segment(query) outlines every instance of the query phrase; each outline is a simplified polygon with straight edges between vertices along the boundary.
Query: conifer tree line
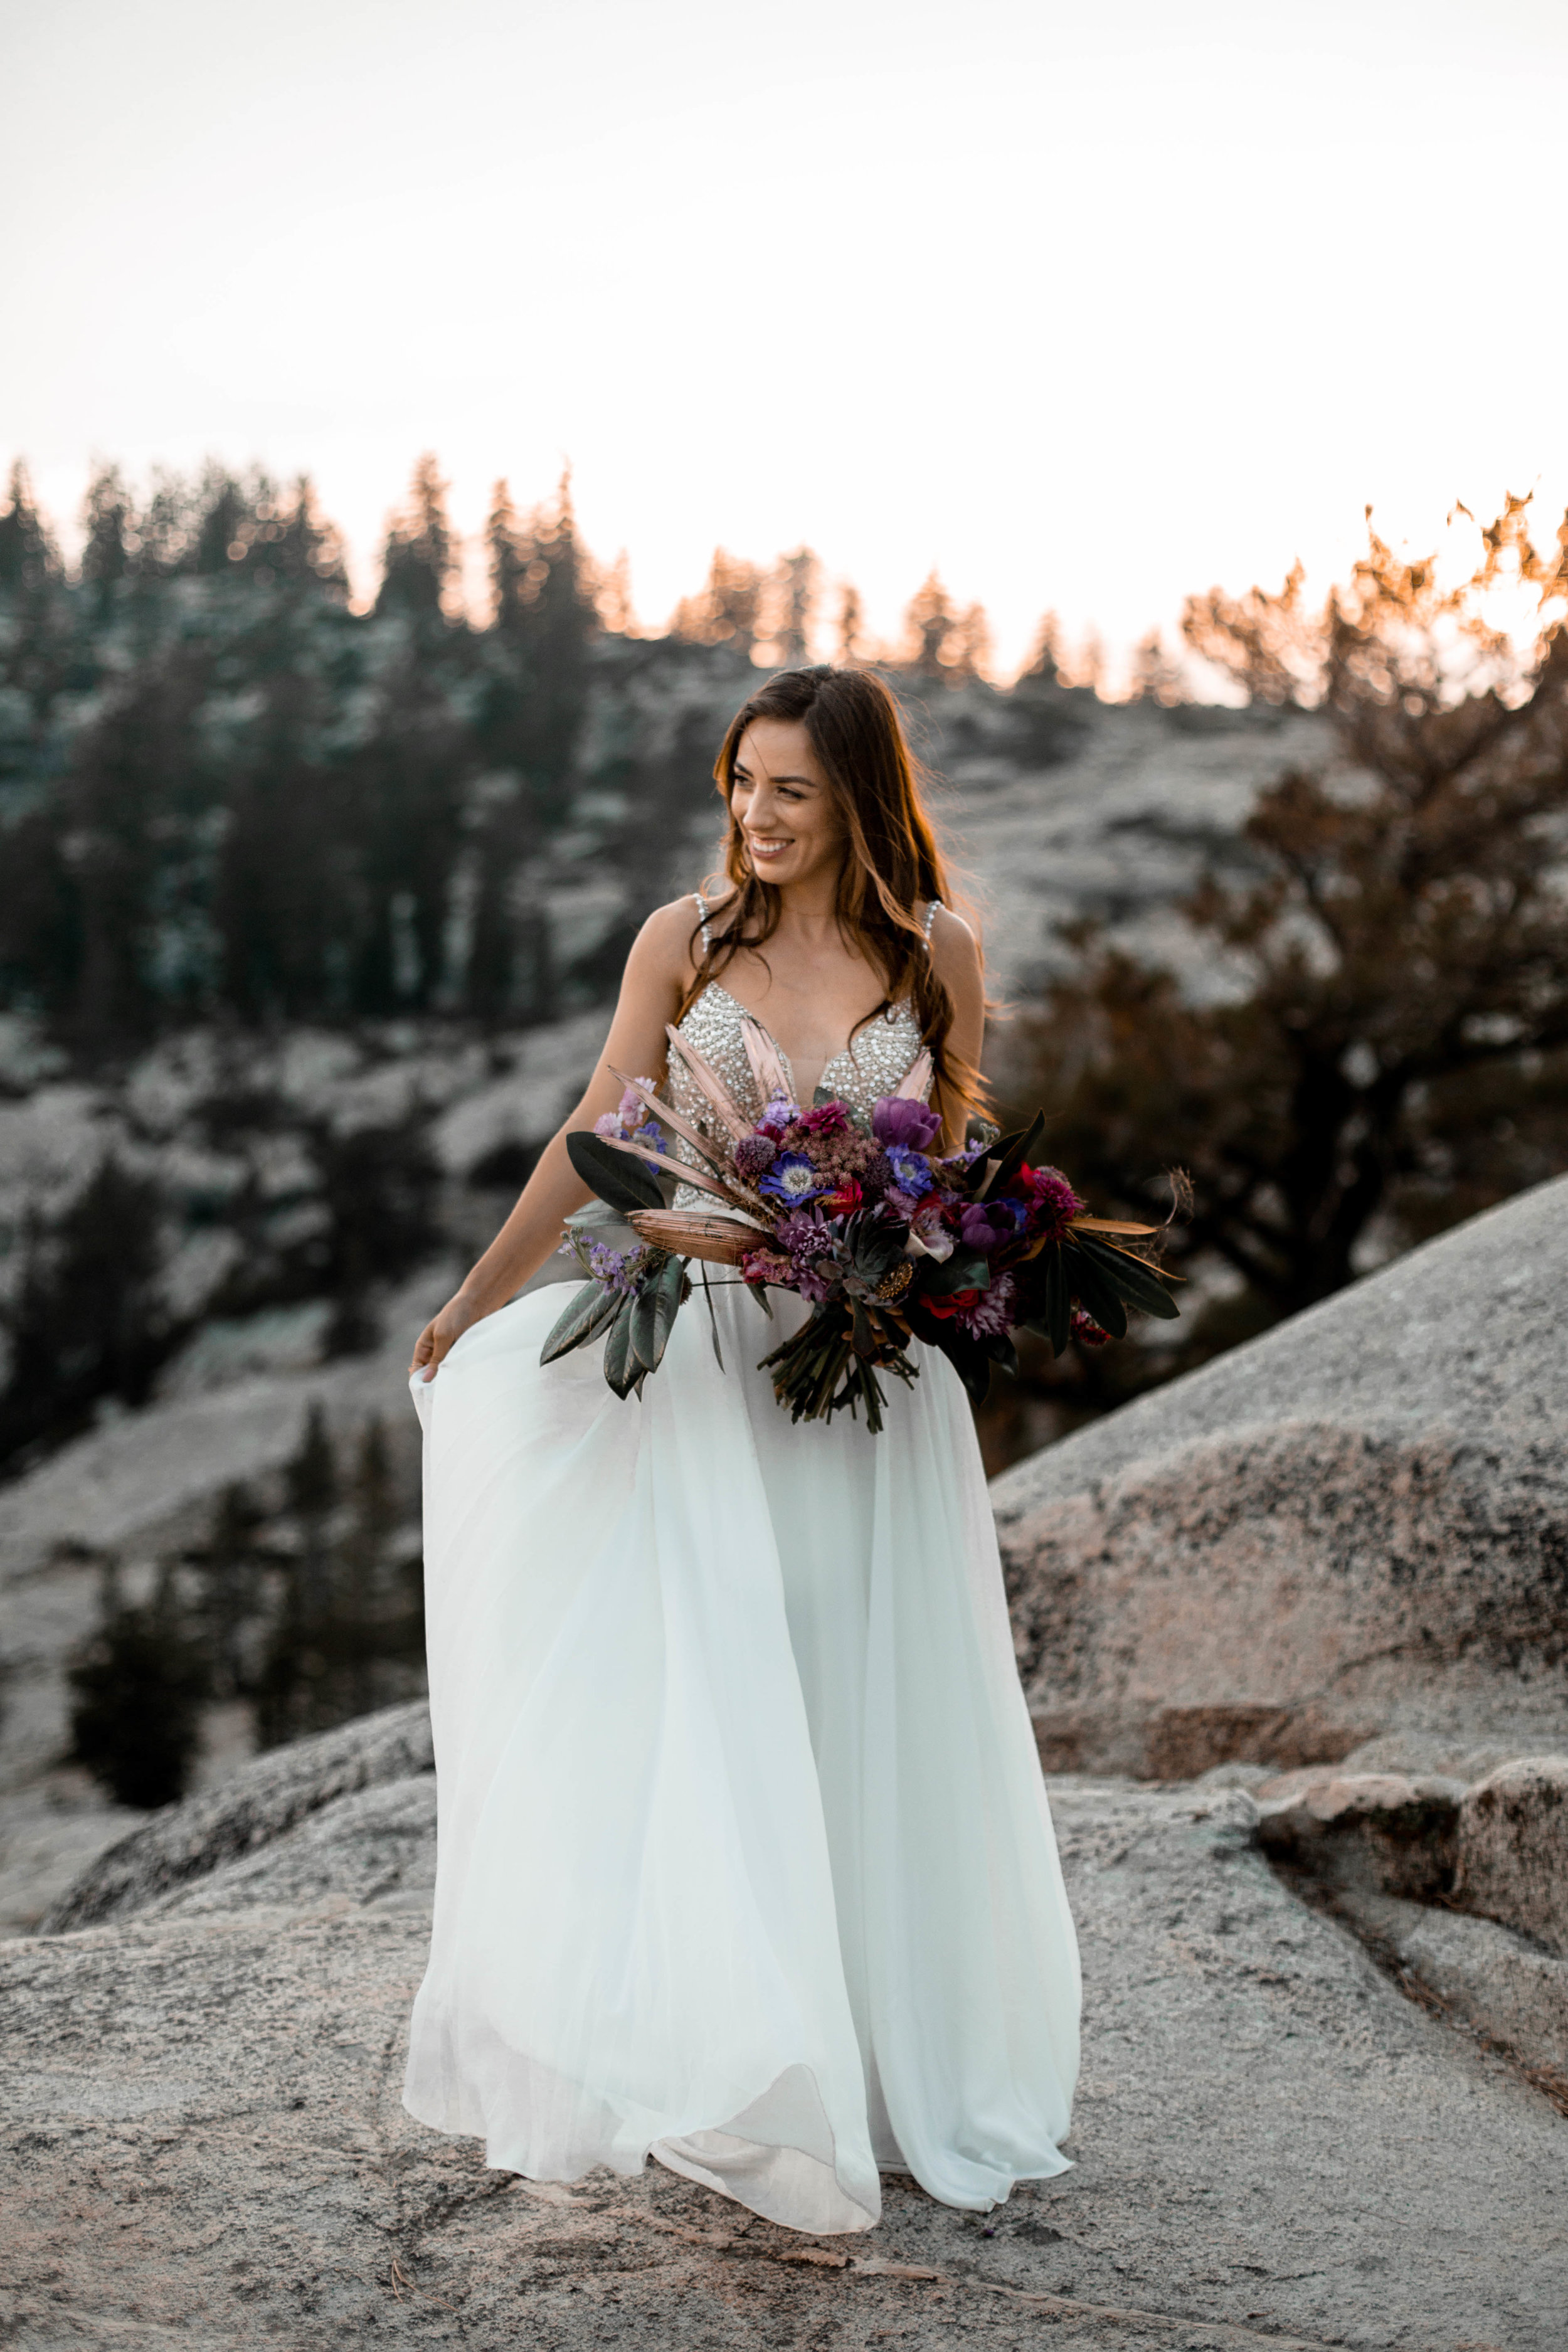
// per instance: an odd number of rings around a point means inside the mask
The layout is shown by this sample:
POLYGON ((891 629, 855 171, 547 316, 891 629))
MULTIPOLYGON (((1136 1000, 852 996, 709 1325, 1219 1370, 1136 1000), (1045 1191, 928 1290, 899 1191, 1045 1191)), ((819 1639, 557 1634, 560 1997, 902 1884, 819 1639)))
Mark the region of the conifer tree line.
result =
POLYGON ((164 1805, 184 1794, 202 1746, 204 1718, 210 1706, 241 1705, 251 1718, 257 1748, 267 1749, 417 1694, 423 1686, 423 1601, 417 1549, 399 1540, 408 1506, 382 1424, 373 1417, 346 1445, 334 1438, 319 1406, 310 1412, 277 1496, 265 1499, 242 1481, 222 1491, 202 1539, 160 1561, 152 1591, 142 1601, 127 1599, 116 1560, 104 1560, 99 1622, 70 1665, 72 1759, 85 1766, 117 1802, 140 1809, 164 1805))
MULTIPOLYGON (((754 651, 784 663, 805 660, 825 597, 817 558, 801 547, 767 570, 718 551, 703 590, 680 603, 664 639, 632 637, 624 567, 601 572, 581 543, 567 486, 525 515, 498 484, 485 531, 490 607, 481 623, 462 610, 458 543, 435 460, 425 457, 387 530, 373 609, 352 610, 342 545, 310 488, 210 467, 195 481, 163 476, 141 500, 109 467, 89 486, 79 562, 68 571, 18 463, 0 523, 0 1003, 42 1014, 60 1036, 91 1052, 194 1017, 374 1019, 434 1012, 537 1021, 602 990, 624 937, 586 972, 561 969, 537 876, 586 799, 633 805, 607 855, 649 864, 649 904, 663 882, 658 853, 704 803, 710 748, 702 726, 650 768, 629 703, 650 671, 731 659, 743 692, 754 651)), ((910 605, 907 660, 919 676, 956 683, 978 675, 989 654, 984 614, 955 610, 933 574, 910 605)), ((845 591, 834 619, 843 656, 869 655, 857 596, 845 591)))

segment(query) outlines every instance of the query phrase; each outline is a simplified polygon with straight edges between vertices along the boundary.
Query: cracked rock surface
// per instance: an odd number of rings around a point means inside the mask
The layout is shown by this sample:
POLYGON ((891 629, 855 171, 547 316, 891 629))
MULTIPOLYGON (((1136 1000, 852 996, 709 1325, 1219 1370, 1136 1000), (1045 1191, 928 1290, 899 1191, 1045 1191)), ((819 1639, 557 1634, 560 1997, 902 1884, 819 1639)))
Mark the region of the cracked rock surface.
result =
POLYGON ((398 2095, 408 2007, 425 1957, 429 1775, 341 1794, 258 1853, 152 1896, 153 1908, 70 1934, 0 1945, 8 2047, 0 2288, 0 2342, 35 2347, 287 2346, 289 2352, 384 2342, 571 2352, 697 2352, 697 2347, 1082 2344, 1086 2347, 1402 2346, 1415 2352, 1561 2352, 1568 2286, 1568 2120, 1513 2067, 1402 1997, 1342 1927, 1300 1906, 1250 1845, 1253 1806, 1245 1793, 1062 1780, 1052 1790, 1086 1963, 1086 2065, 1066 2177, 1024 2189, 990 2218, 955 2213, 890 2177, 881 2226, 852 2240, 794 2237, 652 2166, 639 2177, 534 2185, 486 2170, 476 2143, 439 2137, 404 2116, 398 2095))

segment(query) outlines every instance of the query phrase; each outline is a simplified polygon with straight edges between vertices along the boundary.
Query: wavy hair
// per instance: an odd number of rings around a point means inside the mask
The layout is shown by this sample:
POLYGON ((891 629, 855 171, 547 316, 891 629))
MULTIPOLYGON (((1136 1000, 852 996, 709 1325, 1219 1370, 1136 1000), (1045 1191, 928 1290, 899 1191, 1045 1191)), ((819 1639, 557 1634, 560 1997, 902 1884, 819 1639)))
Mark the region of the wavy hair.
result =
POLYGON ((719 979, 742 948, 759 950, 776 930, 781 915, 781 892, 753 873, 731 805, 735 766, 742 737, 756 719, 802 723, 832 793, 847 835, 835 908, 840 932, 864 954, 883 982, 883 996, 852 1033, 906 998, 913 1008, 949 1116, 982 1108, 984 1090, 980 1073, 948 1049, 954 1005, 930 957, 922 920, 927 901, 951 905, 950 884, 921 795, 925 774, 909 747, 897 701, 884 683, 868 670, 823 666, 781 672, 745 701, 727 729, 713 771, 716 786, 731 814, 723 848, 723 872, 735 889, 710 924, 710 944, 702 946, 700 922, 691 933, 696 975, 681 1004, 682 1016, 708 983, 719 979))

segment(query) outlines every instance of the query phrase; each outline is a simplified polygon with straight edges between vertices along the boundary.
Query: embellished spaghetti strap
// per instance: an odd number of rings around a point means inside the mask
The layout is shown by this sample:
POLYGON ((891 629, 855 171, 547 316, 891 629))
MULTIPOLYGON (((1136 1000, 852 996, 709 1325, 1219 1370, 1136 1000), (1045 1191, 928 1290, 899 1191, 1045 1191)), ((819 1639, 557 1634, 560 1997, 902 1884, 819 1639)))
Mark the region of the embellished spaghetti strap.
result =
POLYGON ((712 944, 706 899, 700 891, 692 892, 700 920, 700 934, 705 952, 710 950, 712 944))
POLYGON ((942 902, 934 898, 929 903, 923 928, 923 935, 929 951, 935 914, 942 902))

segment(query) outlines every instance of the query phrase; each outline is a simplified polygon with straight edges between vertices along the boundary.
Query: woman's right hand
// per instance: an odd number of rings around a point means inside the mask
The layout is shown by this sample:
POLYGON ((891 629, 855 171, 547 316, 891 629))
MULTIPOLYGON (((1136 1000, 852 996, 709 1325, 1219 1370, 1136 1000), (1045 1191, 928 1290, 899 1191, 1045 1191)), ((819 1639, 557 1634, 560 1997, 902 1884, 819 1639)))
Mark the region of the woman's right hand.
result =
POLYGON ((478 1320, 482 1319, 480 1308, 460 1289, 425 1328, 416 1344, 409 1375, 419 1374, 426 1382, 434 1378, 438 1366, 459 1337, 478 1320))

